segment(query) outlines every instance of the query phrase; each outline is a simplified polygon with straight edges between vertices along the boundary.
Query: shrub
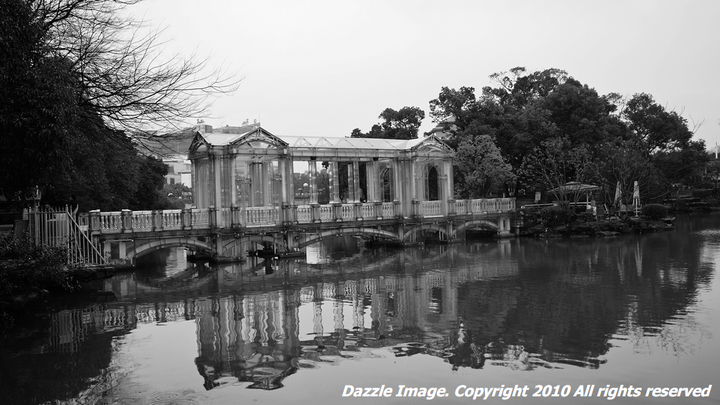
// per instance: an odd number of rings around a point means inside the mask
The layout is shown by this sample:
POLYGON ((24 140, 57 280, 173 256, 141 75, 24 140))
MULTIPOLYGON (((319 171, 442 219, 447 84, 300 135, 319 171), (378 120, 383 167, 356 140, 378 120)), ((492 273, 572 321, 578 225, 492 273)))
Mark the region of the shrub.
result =
POLYGON ((36 245, 27 235, 19 238, 9 235, 0 240, 0 295, 24 293, 45 289, 52 290, 73 290, 72 278, 68 274, 65 268, 65 253, 63 249, 36 245))
POLYGON ((543 208, 540 212, 540 217, 545 226, 550 227, 554 227, 571 223, 575 220, 577 216, 573 208, 566 204, 543 208))
POLYGON ((692 195, 693 197, 702 198, 706 198, 714 194, 716 190, 712 188, 707 188, 709 189, 696 189, 692 191, 692 195))
POLYGON ((661 204, 647 204, 642 207, 642 215, 649 219, 660 219, 666 217, 668 213, 668 208, 661 204))
POLYGON ((584 212, 578 214, 577 219, 582 222, 592 222, 596 220, 595 215, 591 212, 584 211, 584 212))

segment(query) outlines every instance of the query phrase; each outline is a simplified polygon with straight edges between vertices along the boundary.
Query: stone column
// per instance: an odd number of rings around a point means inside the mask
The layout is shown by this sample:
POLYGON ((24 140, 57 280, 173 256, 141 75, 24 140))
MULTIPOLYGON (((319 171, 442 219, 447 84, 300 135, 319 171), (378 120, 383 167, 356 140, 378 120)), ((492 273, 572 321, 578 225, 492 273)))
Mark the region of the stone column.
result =
POLYGON ((355 169, 355 162, 352 162, 352 164, 348 165, 348 190, 347 203, 355 202, 355 173, 354 175, 355 169))
POLYGON ((411 196, 412 200, 418 200, 419 198, 418 194, 417 173, 416 174, 418 162, 414 160, 410 162, 410 171, 409 176, 411 184, 410 183, 411 189, 411 196))
POLYGON ((367 193, 366 198, 367 202, 373 202, 377 201, 377 192, 376 188, 377 178, 377 161, 371 161, 366 163, 366 171, 367 189, 367 193))
POLYGON ((288 198, 288 192, 287 169, 287 159, 281 157, 279 160, 279 173, 281 177, 281 206, 289 203, 288 198))
POLYGON ((230 206, 237 206, 237 197, 236 174, 236 155, 232 155, 229 159, 230 169, 230 174, 229 185, 231 193, 231 197, 230 206))
POLYGON ((273 205, 273 189, 274 167, 272 161, 267 161, 265 164, 263 183, 265 191, 263 201, 263 207, 269 207, 273 205))
POLYGON ((222 214, 222 206, 221 193, 222 187, 221 180, 222 176, 221 167, 221 159, 215 155, 214 159, 212 180, 214 185, 214 200, 212 205, 214 205, 216 209, 215 213, 216 217, 215 223, 217 227, 223 227, 222 214))
POLYGON ((447 197, 449 199, 454 199, 454 183, 453 170, 452 161, 446 159, 443 163, 443 169, 444 173, 447 177, 446 187, 447 197))
POLYGON ((352 182, 353 186, 352 188, 353 202, 360 202, 360 192, 359 169, 359 161, 352 161, 352 182))
POLYGON ((330 166, 329 168, 331 172, 330 175, 330 201, 333 203, 340 203, 339 192, 338 164, 338 161, 330 161, 330 166))
POLYGON ((310 193, 310 204, 318 204, 317 175, 317 160, 313 157, 309 162, 309 171, 310 193))

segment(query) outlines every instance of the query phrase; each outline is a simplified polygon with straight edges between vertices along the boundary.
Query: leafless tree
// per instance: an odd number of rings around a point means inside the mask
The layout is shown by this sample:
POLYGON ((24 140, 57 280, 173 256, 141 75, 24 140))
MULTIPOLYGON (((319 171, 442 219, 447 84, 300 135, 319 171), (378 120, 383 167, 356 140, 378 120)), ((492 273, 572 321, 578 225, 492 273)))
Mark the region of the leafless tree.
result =
POLYGON ((123 9, 142 0, 31 0, 36 19, 44 31, 45 51, 49 57, 57 57, 69 62, 81 89, 78 104, 104 118, 106 125, 129 134, 152 134, 149 129, 159 130, 178 129, 186 122, 206 116, 213 97, 234 92, 241 80, 223 68, 208 70, 208 58, 198 58, 195 52, 188 59, 177 55, 168 56, 164 51, 166 43, 161 40, 162 30, 149 30, 141 23, 123 16, 123 9))

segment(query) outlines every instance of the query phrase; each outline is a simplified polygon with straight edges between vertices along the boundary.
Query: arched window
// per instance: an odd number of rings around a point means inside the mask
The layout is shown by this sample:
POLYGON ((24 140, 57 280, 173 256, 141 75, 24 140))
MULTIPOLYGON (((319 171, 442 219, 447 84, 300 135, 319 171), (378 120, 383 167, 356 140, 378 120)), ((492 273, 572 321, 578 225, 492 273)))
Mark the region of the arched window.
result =
POLYGON ((435 166, 427 165, 425 172, 425 199, 428 201, 434 201, 439 200, 438 172, 435 166))

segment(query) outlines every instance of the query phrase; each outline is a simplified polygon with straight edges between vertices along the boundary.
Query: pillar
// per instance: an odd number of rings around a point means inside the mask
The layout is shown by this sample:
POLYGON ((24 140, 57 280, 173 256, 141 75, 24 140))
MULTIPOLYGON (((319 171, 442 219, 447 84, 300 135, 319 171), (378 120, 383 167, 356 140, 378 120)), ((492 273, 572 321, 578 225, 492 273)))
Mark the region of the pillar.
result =
POLYGON ((236 167, 235 163, 236 155, 234 155, 229 158, 230 170, 230 174, 229 185, 231 192, 231 197, 230 206, 237 206, 237 196, 236 173, 236 167))
POLYGON ((400 160, 392 160, 392 171, 393 176, 392 183, 393 181, 392 188, 392 195, 394 201, 398 201, 402 198, 400 186, 401 180, 400 174, 401 170, 400 160))
POLYGON ((347 201, 348 203, 357 201, 355 199, 355 162, 352 162, 352 164, 348 165, 348 192, 347 201))
POLYGON ((279 170, 281 177, 281 206, 289 203, 288 196, 287 166, 288 162, 286 158, 279 158, 279 170))
POLYGON ((267 161, 264 165, 263 177, 262 182, 264 190, 263 203, 262 207, 268 207, 273 205, 273 176, 274 166, 271 161, 267 161))
POLYGON ((313 156, 309 162, 309 170, 310 192, 310 204, 318 204, 317 176, 317 160, 313 156))
POLYGON ((377 161, 371 161, 366 163, 367 194, 366 197, 367 202, 374 202, 378 201, 377 194, 377 165, 378 165, 377 161))
POLYGON ((454 185, 453 168, 451 160, 443 160, 443 172, 447 177, 447 181, 445 186, 447 194, 447 199, 454 199, 454 185))
POLYGON ((338 164, 338 161, 331 161, 330 164, 331 175, 330 176, 330 189, 331 187, 330 198, 332 203, 340 203, 339 192, 338 164))
POLYGON ((418 180, 416 170, 417 172, 417 161, 413 160, 410 164, 410 169, 409 178, 410 182, 411 190, 410 196, 412 200, 419 200, 418 195, 418 180))
POLYGON ((212 183, 214 184, 214 200, 212 205, 214 205, 216 209, 215 213, 216 217, 215 222, 216 226, 223 227, 222 214, 222 205, 221 194, 222 186, 221 181, 222 177, 221 164, 221 160, 218 156, 214 156, 213 169, 212 183))
POLYGON ((360 202, 360 193, 359 170, 359 161, 356 160, 352 162, 352 192, 353 198, 352 202, 360 202))

